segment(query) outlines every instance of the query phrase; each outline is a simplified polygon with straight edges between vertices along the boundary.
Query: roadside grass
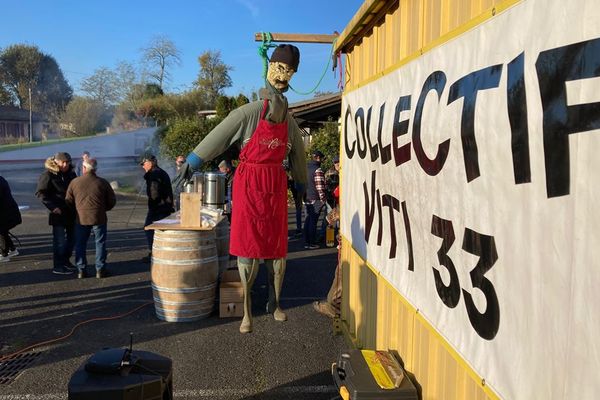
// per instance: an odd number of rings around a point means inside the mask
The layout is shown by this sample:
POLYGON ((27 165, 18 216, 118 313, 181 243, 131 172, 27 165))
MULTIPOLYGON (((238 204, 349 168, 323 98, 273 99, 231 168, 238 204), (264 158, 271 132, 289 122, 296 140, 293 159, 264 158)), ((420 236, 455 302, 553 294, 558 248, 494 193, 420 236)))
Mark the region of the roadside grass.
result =
POLYGON ((119 186, 119 188, 115 190, 116 193, 127 194, 136 194, 140 191, 133 185, 122 185, 124 186, 119 186))
POLYGON ((56 139, 52 139, 44 141, 38 142, 29 142, 12 144, 8 144, 0 145, 0 152, 3 152, 31 148, 44 146, 57 143, 64 143, 68 142, 81 140, 88 139, 92 136, 82 136, 80 137, 73 137, 56 139))

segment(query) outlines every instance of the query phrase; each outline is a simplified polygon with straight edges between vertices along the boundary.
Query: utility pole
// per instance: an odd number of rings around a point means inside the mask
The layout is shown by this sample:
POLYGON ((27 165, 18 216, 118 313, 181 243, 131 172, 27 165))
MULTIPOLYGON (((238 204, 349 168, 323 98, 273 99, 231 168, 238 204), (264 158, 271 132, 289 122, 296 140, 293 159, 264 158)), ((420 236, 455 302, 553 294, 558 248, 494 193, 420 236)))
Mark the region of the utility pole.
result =
POLYGON ((29 141, 30 143, 33 141, 32 122, 32 96, 31 87, 29 87, 29 141))

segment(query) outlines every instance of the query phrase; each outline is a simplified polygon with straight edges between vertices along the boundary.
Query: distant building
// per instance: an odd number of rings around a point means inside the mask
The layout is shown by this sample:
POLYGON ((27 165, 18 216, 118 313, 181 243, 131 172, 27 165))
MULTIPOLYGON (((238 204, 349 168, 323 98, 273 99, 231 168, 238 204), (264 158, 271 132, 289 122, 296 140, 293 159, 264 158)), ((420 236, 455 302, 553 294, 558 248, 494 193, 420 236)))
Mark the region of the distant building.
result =
POLYGON ((210 119, 212 119, 216 117, 216 110, 199 110, 201 111, 197 111, 197 115, 201 118, 210 119))
POLYGON ((297 122, 299 126, 306 134, 310 134, 311 129, 317 129, 321 127, 326 123, 332 121, 338 121, 341 114, 341 92, 315 97, 311 99, 289 104, 288 109, 297 122))
MULTIPOLYGON (((29 125, 30 119, 29 114, 29 110, 11 106, 0 106, 0 144, 25 142, 29 141, 29 125)), ((40 113, 32 112, 32 141, 40 141, 44 139, 50 130, 50 124, 40 113)))

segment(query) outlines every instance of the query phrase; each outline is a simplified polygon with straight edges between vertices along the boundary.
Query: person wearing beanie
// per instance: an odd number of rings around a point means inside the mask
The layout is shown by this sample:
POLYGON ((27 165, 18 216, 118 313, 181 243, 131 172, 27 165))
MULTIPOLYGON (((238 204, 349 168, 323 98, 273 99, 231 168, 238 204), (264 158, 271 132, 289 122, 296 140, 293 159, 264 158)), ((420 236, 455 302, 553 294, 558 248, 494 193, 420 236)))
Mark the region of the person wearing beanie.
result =
POLYGON ((53 273, 61 275, 72 274, 76 268, 69 260, 73 252, 74 244, 74 230, 75 216, 73 211, 66 205, 65 198, 67 189, 70 183, 76 176, 72 166, 70 153, 59 152, 45 161, 45 170, 39 177, 35 194, 49 211, 49 223, 52 227, 53 241, 53 273))
POLYGON ((233 201, 230 246, 230 253, 238 257, 238 267, 244 292, 244 315, 240 328, 241 333, 252 332, 251 289, 257 274, 260 259, 264 259, 268 274, 269 292, 267 312, 272 313, 275 321, 287 321, 287 316, 280 307, 280 296, 285 272, 287 251, 287 179, 282 163, 286 156, 289 162, 290 172, 300 191, 306 186, 306 158, 301 132, 296 122, 288 112, 288 102, 283 93, 287 91, 290 79, 298 69, 300 58, 299 50, 295 46, 284 44, 274 49, 269 63, 265 86, 259 93, 260 100, 242 106, 234 110, 200 142, 189 155, 174 181, 178 187, 206 162, 217 158, 233 145, 241 151, 233 186, 233 201))

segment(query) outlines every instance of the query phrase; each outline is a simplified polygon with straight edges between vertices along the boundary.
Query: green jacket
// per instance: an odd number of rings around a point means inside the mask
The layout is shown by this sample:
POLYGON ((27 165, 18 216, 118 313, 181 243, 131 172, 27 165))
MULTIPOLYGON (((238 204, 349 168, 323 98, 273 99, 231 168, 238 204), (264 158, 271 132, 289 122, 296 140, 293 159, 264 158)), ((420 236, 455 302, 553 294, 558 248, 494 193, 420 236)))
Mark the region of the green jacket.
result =
POLYGON ((280 123, 285 118, 288 124, 288 143, 287 147, 290 170, 294 181, 305 186, 307 179, 306 156, 301 131, 293 117, 287 111, 287 99, 281 94, 265 89, 261 89, 261 100, 255 101, 235 109, 217 126, 211 131, 193 151, 199 157, 205 162, 214 159, 223 153, 232 145, 236 145, 241 150, 250 139, 258 124, 261 115, 264 97, 269 99, 266 120, 275 123, 280 123))

